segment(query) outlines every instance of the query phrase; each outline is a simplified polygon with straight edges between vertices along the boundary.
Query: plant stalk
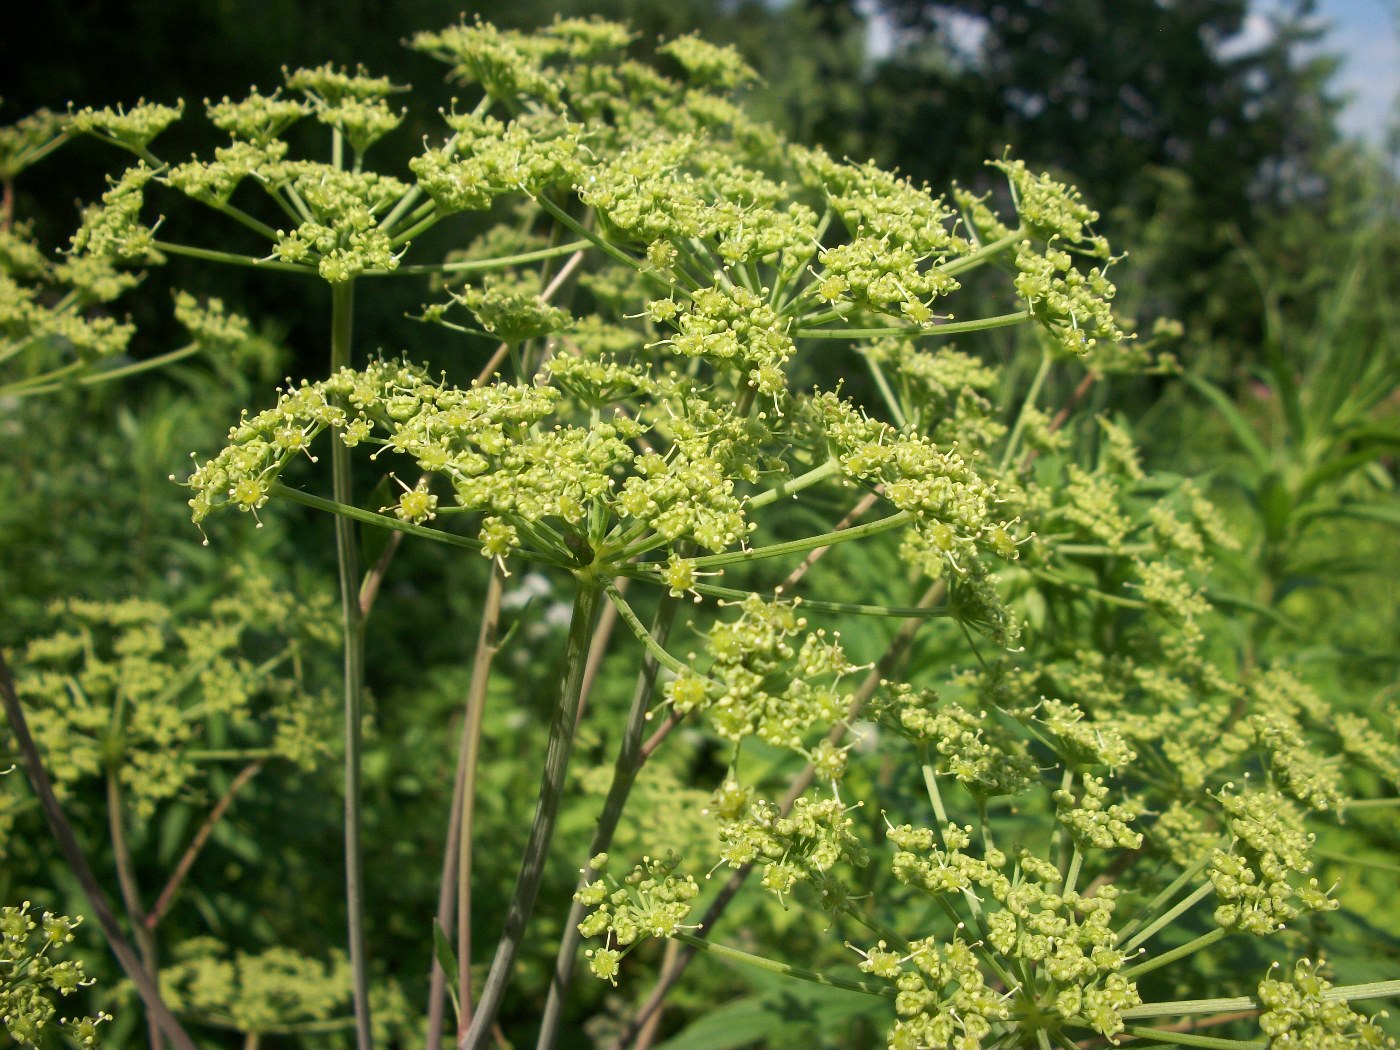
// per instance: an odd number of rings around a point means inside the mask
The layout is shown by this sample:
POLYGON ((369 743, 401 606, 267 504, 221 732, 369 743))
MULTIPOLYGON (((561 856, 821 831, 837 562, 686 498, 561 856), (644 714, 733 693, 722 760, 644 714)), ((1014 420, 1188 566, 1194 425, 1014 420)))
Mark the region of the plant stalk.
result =
POLYGON ((472 856, 476 784, 479 765, 480 743, 490 674, 499 643, 498 633, 504 574, 501 564, 493 562, 486 595, 467 700, 467 716, 463 731, 462 758, 462 791, 457 841, 456 878, 457 885, 456 918, 458 972, 459 1031, 465 1031, 472 1018, 472 992, 470 974, 472 946, 472 856))
MULTIPOLYGON (((361 764, 364 679, 364 618, 361 613, 357 539, 352 519, 338 514, 334 522, 341 601, 344 657, 345 781, 345 871, 348 945, 352 975, 357 1050, 373 1050, 364 926, 364 897, 361 828, 362 795, 361 764)), ((354 306, 353 281, 332 284, 331 375, 350 365, 354 306)), ((345 506, 354 504, 350 452, 342 441, 332 439, 332 485, 335 502, 345 506)))
MULTIPOLYGON (((145 970, 159 983, 158 949, 155 931, 146 924, 146 913, 142 902, 133 859, 125 831, 124 802, 117 769, 111 766, 106 773, 107 815, 120 892, 145 970)), ((148 1038, 151 1050, 163 1050, 164 1044, 160 1025, 155 1016, 147 1011, 148 1038)))
POLYGON ((500 1007, 537 896, 562 797, 593 626, 603 593, 604 580, 588 569, 579 570, 564 663, 565 669, 560 698, 553 714, 541 786, 536 809, 515 889, 508 907, 502 935, 470 1027, 458 1044, 460 1050, 481 1050, 490 1037, 491 1025, 500 1007))
MULTIPOLYGON (((638 676, 611 782, 588 852, 589 858, 608 851, 632 787, 646 757, 642 752, 642 741, 660 664, 654 653, 648 650, 638 676)), ((568 913, 541 1024, 537 1050, 551 1050, 555 1047, 574 968, 581 935, 578 928, 586 907, 575 900, 568 913)), ((668 638, 680 600, 666 594, 659 603, 649 635, 661 647, 668 638)))

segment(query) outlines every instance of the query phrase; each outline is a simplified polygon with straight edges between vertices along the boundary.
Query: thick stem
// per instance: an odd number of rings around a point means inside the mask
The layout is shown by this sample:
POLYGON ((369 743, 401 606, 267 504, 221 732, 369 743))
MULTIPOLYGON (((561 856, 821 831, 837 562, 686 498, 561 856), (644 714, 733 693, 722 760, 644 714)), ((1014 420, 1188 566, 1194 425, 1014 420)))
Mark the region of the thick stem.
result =
MULTIPOLYGON (((613 778, 588 851, 589 858, 608 851, 635 779, 645 760, 642 750, 642 741, 660 663, 650 651, 642 663, 614 769, 613 778)), ((537 1050, 553 1050, 572 978, 581 935, 578 926, 586 907, 575 900, 568 913, 541 1024, 537 1050)), ((660 600, 649 635, 663 646, 670 632, 680 600, 667 595, 660 600)))
POLYGON ((7 663, 0 652, 0 699, 33 788, 50 829, 84 893, 110 948, 151 1015, 176 1050, 197 1050, 194 1043, 162 999, 158 987, 121 931, 114 913, 58 801, 36 745, 29 730, 7 663))
POLYGON ((507 912, 501 937, 470 1028, 458 1045, 463 1050, 478 1050, 486 1044, 493 1020, 500 1007, 536 899, 561 802, 594 620, 603 594, 604 580, 584 569, 579 573, 566 650, 564 677, 560 698, 553 714, 540 793, 521 869, 507 912))
MULTIPOLYGON (((361 613, 357 539, 352 519, 338 514, 334 520, 341 601, 344 657, 345 783, 345 871, 348 942, 356 1023, 357 1050, 372 1050, 367 958, 365 949, 363 874, 361 832, 361 740, 364 682, 364 618, 361 613)), ((332 284, 331 374, 349 366, 353 323, 353 281, 332 284)), ((353 505, 350 451, 341 440, 332 440, 332 485, 335 502, 345 506, 353 505)))

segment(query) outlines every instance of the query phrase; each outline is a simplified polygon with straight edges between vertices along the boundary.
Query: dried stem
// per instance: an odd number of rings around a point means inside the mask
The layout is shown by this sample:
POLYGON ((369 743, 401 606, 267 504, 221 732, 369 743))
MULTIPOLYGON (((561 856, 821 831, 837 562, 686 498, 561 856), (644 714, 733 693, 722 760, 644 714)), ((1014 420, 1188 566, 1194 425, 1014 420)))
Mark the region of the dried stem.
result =
POLYGON ((265 759, 259 758, 248 765, 235 776, 229 787, 213 808, 182 855, 170 877, 144 921, 148 928, 154 930, 171 907, 176 895, 219 820, 223 817, 236 795, 263 767, 265 759))
POLYGON ((494 563, 489 581, 467 700, 467 716, 463 740, 464 775, 460 827, 457 838, 457 917, 458 994, 461 1011, 459 1034, 464 1036, 472 1020, 471 956, 472 854, 475 805, 475 791, 479 762, 481 735, 491 669, 499 644, 498 632, 504 573, 499 563, 494 563))

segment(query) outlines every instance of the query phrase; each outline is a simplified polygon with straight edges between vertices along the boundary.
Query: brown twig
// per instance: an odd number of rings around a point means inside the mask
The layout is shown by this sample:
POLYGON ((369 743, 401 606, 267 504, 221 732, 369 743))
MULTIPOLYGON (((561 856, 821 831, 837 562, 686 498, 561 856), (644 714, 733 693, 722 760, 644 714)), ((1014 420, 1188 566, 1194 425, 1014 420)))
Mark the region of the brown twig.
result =
MULTIPOLYGON (((474 810, 474 790, 478 749, 490 665, 496 652, 503 578, 499 564, 493 563, 482 613, 459 746, 435 922, 445 936, 455 925, 457 931, 459 1024, 465 1029, 471 1017, 469 959, 470 931, 470 831, 474 810), (469 950, 463 953, 464 942, 469 950)), ((446 999, 446 975, 434 952, 430 978, 427 1050, 440 1050, 446 999)))
POLYGON ((479 760, 481 731, 491 669, 499 644, 498 631, 505 570, 498 564, 492 567, 477 643, 477 654, 469 687, 469 735, 462 809, 462 823, 459 841, 457 914, 459 999, 462 1013, 458 1035, 465 1034, 472 1017, 472 993, 470 973, 471 949, 472 859, 476 783, 479 760))
POLYGON ((170 877, 144 921, 147 928, 154 930, 170 908, 178 891, 217 824, 232 803, 235 796, 263 767, 265 760, 260 758, 251 763, 238 773, 213 808, 182 855, 170 877))
POLYGON ((1084 397, 1099 378, 1099 374, 1091 370, 1083 376, 1065 403, 1052 419, 1048 427, 1048 432, 1054 432, 1064 425, 1077 403, 1084 397))
POLYGON ((29 779, 51 831, 83 891, 111 950, 162 1032, 178 1050, 197 1050, 196 1046, 162 998, 153 976, 146 970, 134 949, 122 934, 117 919, 78 842, 71 826, 64 815, 27 724, 7 663, 0 652, 0 699, 23 759, 29 779))
POLYGON ((640 753, 642 762, 645 763, 674 728, 684 720, 684 716, 677 713, 673 710, 662 723, 643 744, 640 753))
MULTIPOLYGON (((830 544, 813 549, 776 589, 778 594, 789 590, 799 582, 818 560, 831 549, 830 544)), ((846 516, 841 519, 831 531, 842 531, 850 527, 875 505, 881 497, 883 489, 883 484, 861 498, 846 516)))
POLYGON ((360 610, 363 618, 368 617, 377 599, 385 576, 402 542, 404 534, 393 530, 386 544, 375 563, 362 582, 359 595, 360 610))

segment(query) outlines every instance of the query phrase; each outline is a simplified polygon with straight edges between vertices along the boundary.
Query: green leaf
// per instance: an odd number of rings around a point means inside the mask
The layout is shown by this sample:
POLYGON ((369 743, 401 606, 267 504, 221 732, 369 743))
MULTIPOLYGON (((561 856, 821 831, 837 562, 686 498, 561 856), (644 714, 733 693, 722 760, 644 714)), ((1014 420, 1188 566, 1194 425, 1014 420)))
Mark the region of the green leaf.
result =
POLYGON ((1233 608, 1248 611, 1272 620, 1281 626, 1291 629, 1294 625, 1276 609, 1253 600, 1221 593, 1216 591, 1206 590, 1205 595, 1212 605, 1224 608, 1233 608))
POLYGON ((1307 520, 1334 518, 1348 518, 1373 521, 1400 527, 1400 506, 1392 503, 1358 503, 1343 504, 1311 511, 1306 516, 1307 520))
POLYGON ((831 989, 820 989, 812 993, 787 989, 739 999, 708 1013, 670 1039, 657 1046, 655 1050, 736 1050, 740 1047, 793 1045, 790 1040, 795 1026, 806 1025, 826 1031, 839 1023, 883 1007, 873 1006, 868 996, 831 989))
POLYGON ((1242 447, 1260 470, 1267 468, 1271 457, 1250 423, 1223 391, 1209 381, 1197 376, 1187 374, 1182 377, 1194 389, 1209 401, 1221 415, 1242 447))
POLYGON ((434 957, 446 976, 446 986, 450 994, 456 1017, 460 1024, 461 1012, 458 994, 459 972, 457 959, 439 922, 435 918, 432 925, 434 957))

